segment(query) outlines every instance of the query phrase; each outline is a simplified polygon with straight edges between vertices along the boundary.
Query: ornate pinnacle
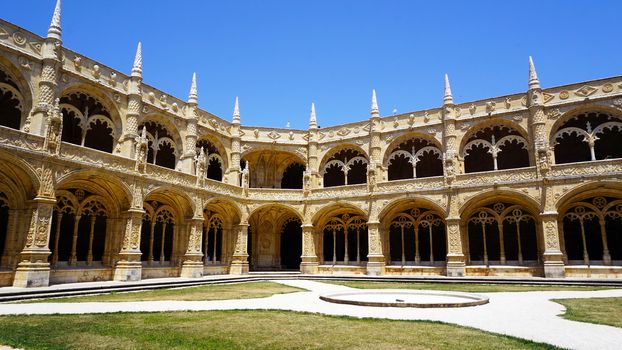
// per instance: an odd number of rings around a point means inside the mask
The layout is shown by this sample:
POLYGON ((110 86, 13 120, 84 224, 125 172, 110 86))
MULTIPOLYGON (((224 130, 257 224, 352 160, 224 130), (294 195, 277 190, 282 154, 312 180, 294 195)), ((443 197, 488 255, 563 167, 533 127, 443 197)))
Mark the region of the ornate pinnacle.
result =
POLYGON ((142 46, 141 42, 139 42, 137 48, 131 74, 132 77, 137 77, 142 78, 142 46))
POLYGON ((372 91, 371 109, 371 113, 372 117, 377 116, 379 116, 379 110, 377 101, 376 92, 374 88, 372 91))
POLYGON ((61 37, 62 30, 61 25, 61 0, 57 0, 54 11, 48 31, 47 37, 50 38, 56 39, 60 41, 62 40, 61 37))
POLYGON ((453 104, 453 98, 449 81, 448 76, 449 75, 445 74, 444 81, 444 93, 443 104, 453 104))
POLYGON ((234 108, 232 122, 235 124, 240 124, 240 118, 239 103, 238 98, 236 95, 234 108))
POLYGON ((197 84, 196 79, 196 73, 193 73, 191 85, 189 93, 188 102, 190 104, 197 104, 198 102, 197 84))
POLYGON ((529 90, 534 89, 539 89, 540 87, 540 83, 538 78, 533 60, 531 56, 529 56, 529 77, 528 86, 529 90))
POLYGON ((141 134, 141 138, 144 139, 146 139, 146 135, 147 131, 146 130, 146 126, 143 126, 141 134))
POLYGON ((310 129, 314 129, 317 128, 317 124, 315 106, 313 102, 311 105, 310 117, 309 126, 310 129))

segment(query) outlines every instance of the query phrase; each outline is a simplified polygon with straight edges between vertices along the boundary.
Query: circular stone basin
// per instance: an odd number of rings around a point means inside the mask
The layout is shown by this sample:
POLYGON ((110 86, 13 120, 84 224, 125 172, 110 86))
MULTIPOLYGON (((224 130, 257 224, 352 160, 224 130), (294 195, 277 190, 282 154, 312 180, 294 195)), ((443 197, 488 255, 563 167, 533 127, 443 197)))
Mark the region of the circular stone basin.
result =
POLYGON ((386 290, 369 290, 337 293, 324 295, 320 296, 320 299, 328 302, 364 306, 389 307, 437 308, 460 307, 466 307, 487 304, 490 300, 486 297, 475 294, 456 292, 405 290, 384 289, 386 290))

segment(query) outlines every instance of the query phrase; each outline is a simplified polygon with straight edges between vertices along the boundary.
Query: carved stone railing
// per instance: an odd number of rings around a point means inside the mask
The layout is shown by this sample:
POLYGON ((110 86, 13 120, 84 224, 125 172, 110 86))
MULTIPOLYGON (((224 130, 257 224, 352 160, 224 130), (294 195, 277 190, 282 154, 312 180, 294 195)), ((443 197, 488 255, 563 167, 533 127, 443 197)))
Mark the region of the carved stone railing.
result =
POLYGON ((0 145, 4 146, 13 147, 31 150, 39 150, 43 148, 44 141, 44 137, 37 135, 31 134, 10 128, 6 127, 0 126, 0 145))
POLYGON ((562 178, 582 176, 588 176, 612 174, 622 174, 622 159, 610 159, 608 160, 601 160, 580 162, 563 164, 553 165, 550 172, 547 175, 552 178, 562 178))
POLYGON ((505 184, 525 182, 537 179, 536 167, 525 167, 523 168, 519 168, 503 170, 470 173, 457 175, 455 180, 452 185, 462 187, 488 186, 496 184, 505 184))
POLYGON ((359 185, 354 185, 338 186, 326 188, 315 189, 311 191, 310 199, 336 199, 350 197, 362 196, 367 194, 367 184, 357 184, 359 185))
POLYGON ((248 189, 248 199, 271 201, 302 201, 304 198, 302 189, 271 189, 253 188, 248 189))
POLYGON ((378 184, 377 192, 382 193, 396 193, 431 190, 434 190, 443 188, 444 184, 442 176, 436 176, 434 177, 420 178, 395 180, 384 182, 378 184))
POLYGON ((173 184, 187 186, 191 187, 196 185, 196 178, 194 175, 188 174, 178 171, 160 166, 151 164, 147 164, 147 176, 154 179, 167 182, 173 184))
POLYGON ((234 196, 241 197, 243 194, 243 190, 241 187, 210 179, 205 179, 203 189, 214 193, 219 194, 234 196))
POLYGON ((60 151, 60 155, 61 159, 70 160, 94 166, 104 167, 110 169, 125 172, 133 171, 135 161, 131 159, 90 148, 63 142, 60 151))

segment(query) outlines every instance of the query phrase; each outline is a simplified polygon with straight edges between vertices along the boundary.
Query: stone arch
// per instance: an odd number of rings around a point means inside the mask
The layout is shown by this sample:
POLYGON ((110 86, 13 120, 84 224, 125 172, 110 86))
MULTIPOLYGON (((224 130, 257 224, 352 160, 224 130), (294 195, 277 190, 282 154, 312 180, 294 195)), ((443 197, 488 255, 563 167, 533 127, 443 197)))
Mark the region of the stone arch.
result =
POLYGON ((180 132, 173 122, 167 118, 159 114, 151 114, 142 118, 138 126, 139 132, 146 125, 148 142, 148 150, 147 161, 150 163, 167 167, 172 169, 176 169, 179 160, 183 153, 183 141, 180 132))
POLYGON ((550 132, 549 139, 555 158, 555 162, 559 164, 583 161, 589 161, 622 157, 622 148, 618 140, 622 135, 622 114, 618 109, 600 105, 589 104, 571 110, 563 114, 553 125, 550 132))
POLYGON ((223 165, 223 169, 227 169, 231 166, 229 163, 229 155, 226 148, 221 139, 223 137, 213 132, 208 130, 200 134, 197 139, 197 144, 202 140, 206 140, 210 142, 217 150, 224 163, 223 165))
POLYGON ((438 212, 442 215, 443 219, 447 216, 447 212, 445 208, 443 208, 433 201, 427 198, 423 197, 404 197, 395 199, 383 207, 378 216, 379 220, 384 227, 387 227, 386 222, 388 220, 393 216, 397 214, 404 209, 414 205, 422 206, 427 207, 438 212))
POLYGON ((367 261, 368 247, 368 240, 367 223, 368 217, 366 212, 355 206, 347 203, 339 202, 329 204, 320 210, 313 218, 313 225, 317 234, 317 239, 316 246, 322 248, 318 250, 319 260, 325 264, 340 265, 352 265, 359 266, 367 261))
POLYGON ((193 216, 195 212, 195 205, 193 201, 187 193, 176 188, 171 185, 155 187, 146 193, 144 202, 148 202, 154 200, 168 205, 174 209, 175 218, 179 223, 183 223, 185 219, 193 216))
POLYGON ((410 131, 402 134, 398 136, 387 145, 384 152, 382 164, 387 166, 389 157, 394 149, 402 143, 409 140, 414 139, 420 139, 428 141, 439 149, 444 152, 442 144, 437 138, 431 135, 422 132, 416 131, 410 131))
POLYGON ((324 156, 320 164, 320 173, 323 178, 323 183, 324 187, 338 186, 352 184, 363 184, 367 182, 367 169, 369 162, 369 157, 363 149, 355 145, 346 144, 331 148, 324 156))
POLYGON ((612 195, 622 197, 622 181, 616 180, 610 180, 608 181, 591 181, 577 185, 558 198, 555 203, 555 207, 558 213, 565 211, 571 203, 577 201, 601 195, 604 193, 609 193, 612 195))
POLYGON ((301 223, 304 219, 303 215, 299 212, 299 210, 292 206, 284 203, 268 203, 266 204, 262 204, 251 211, 250 210, 249 217, 250 217, 259 212, 266 209, 267 208, 282 208, 287 210, 295 214, 295 216, 301 220, 301 223))
POLYGON ((243 163, 243 168, 246 168, 247 162, 250 167, 249 176, 250 187, 257 188, 280 188, 282 178, 286 168, 293 163, 306 164, 299 154, 293 152, 276 150, 272 148, 254 148, 242 154, 241 158, 243 163))
POLYGON ((484 191, 474 195, 462 204, 459 210, 461 219, 466 214, 470 213, 477 207, 489 202, 500 200, 514 201, 527 207, 535 214, 540 214, 542 205, 536 200, 521 192, 511 189, 496 189, 494 190, 484 191))
POLYGON ((125 183, 115 176, 89 169, 90 170, 79 170, 68 173, 57 179, 56 180, 56 190, 74 187, 77 188, 82 188, 91 192, 96 193, 106 198, 110 202, 109 206, 109 210, 113 210, 115 216, 120 214, 125 210, 129 209, 133 199, 133 194, 130 188, 125 183))
POLYGON ((208 210, 212 211, 217 212, 224 218, 229 225, 236 225, 242 222, 247 219, 243 217, 241 209, 238 204, 231 200, 223 197, 214 197, 204 202, 203 211, 208 210))
POLYGON ((388 176, 388 180, 395 180, 433 176, 443 176, 443 150, 442 146, 435 137, 417 132, 409 132, 399 137, 390 144, 386 149, 383 159, 383 165, 387 168, 388 176))
POLYGON ((325 223, 327 219, 334 215, 348 211, 350 211, 367 219, 369 218, 368 213, 364 210, 353 204, 341 201, 337 201, 325 205, 318 210, 311 218, 311 222, 313 226, 317 228, 321 226, 325 223))
POLYGON ((60 95, 60 107, 63 114, 63 141, 85 146, 106 152, 113 153, 118 145, 124 129, 123 120, 120 115, 118 107, 106 93, 94 86, 81 83, 66 87, 60 95), (73 135, 80 132, 82 135, 73 135))
MULTIPOLYGON (((17 99, 18 102, 16 106, 20 110, 19 122, 7 127, 12 127, 16 129, 22 129, 27 132, 30 132, 27 119, 33 106, 33 90, 29 80, 24 77, 22 73, 11 60, 5 57, 0 57, 0 75, 6 74, 6 77, 0 77, 0 103, 2 103, 3 98, 12 99, 17 99), (1 81, 2 78, 7 78, 11 81, 1 81)), ((4 123, 0 123, 0 125, 5 125, 4 123)))
POLYGON ((0 183, 4 183, 4 188, 17 196, 14 204, 22 203, 26 203, 26 201, 34 198, 39 193, 44 192, 39 176, 34 168, 25 161, 14 156, 4 151, 0 151, 0 161, 4 164, 0 169, 0 179, 4 180, 0 182, 0 183))
POLYGON ((196 145, 197 150, 196 153, 198 157, 202 151, 205 157, 205 170, 197 168, 197 172, 205 171, 204 176, 210 179, 218 181, 222 181, 224 175, 227 169, 229 168, 228 157, 226 150, 221 141, 210 133, 206 133, 197 140, 196 145))
POLYGON ((492 170, 517 168, 529 166, 532 161, 530 153, 529 139, 528 134, 519 124, 510 121, 499 119, 494 119, 486 122, 479 123, 469 129, 467 133, 463 136, 460 142, 460 156, 464 163, 464 168, 465 172, 491 171, 492 170))

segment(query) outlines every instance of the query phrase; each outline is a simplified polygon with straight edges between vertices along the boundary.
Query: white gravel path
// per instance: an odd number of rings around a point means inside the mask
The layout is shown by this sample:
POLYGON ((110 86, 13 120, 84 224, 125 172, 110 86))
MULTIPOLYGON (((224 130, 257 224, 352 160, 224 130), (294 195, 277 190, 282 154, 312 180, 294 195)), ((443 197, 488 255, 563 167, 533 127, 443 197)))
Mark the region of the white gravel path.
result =
POLYGON ((573 298, 622 297, 622 289, 594 291, 565 291, 478 293, 490 298, 489 304, 474 307, 435 309, 369 307, 328 303, 319 299, 319 295, 338 292, 351 291, 348 287, 306 280, 274 280, 274 282, 305 289, 309 291, 274 295, 266 298, 210 301, 169 301, 113 302, 54 303, 0 304, 0 314, 69 314, 123 312, 148 312, 193 310, 270 309, 300 311, 318 313, 329 315, 341 315, 402 320, 431 320, 466 326, 500 334, 504 334, 572 349, 622 349, 622 328, 566 320, 558 316, 565 311, 563 306, 550 299, 573 298))

